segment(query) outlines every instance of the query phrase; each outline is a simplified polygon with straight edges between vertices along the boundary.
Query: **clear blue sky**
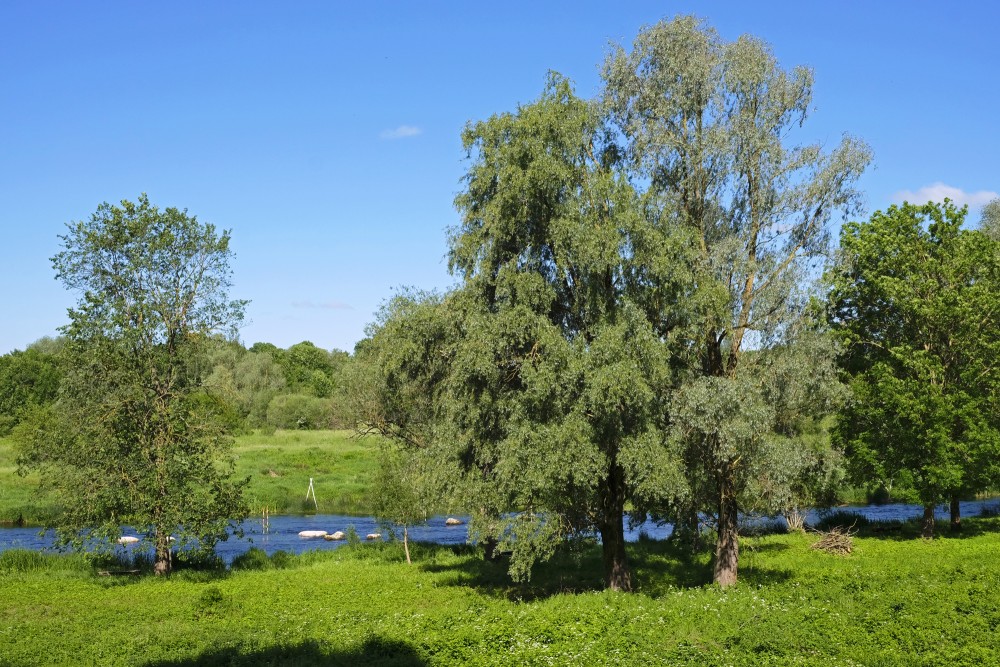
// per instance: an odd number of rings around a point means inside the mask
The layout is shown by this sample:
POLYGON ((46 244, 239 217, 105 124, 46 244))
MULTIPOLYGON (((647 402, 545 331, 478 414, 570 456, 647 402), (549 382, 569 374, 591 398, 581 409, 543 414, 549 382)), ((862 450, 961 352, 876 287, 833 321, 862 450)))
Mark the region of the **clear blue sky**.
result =
POLYGON ((680 13, 703 15, 727 40, 749 32, 769 41, 783 66, 808 65, 816 70, 815 111, 803 136, 834 145, 845 130, 871 143, 876 163, 861 182, 871 211, 908 196, 913 201, 950 192, 975 210, 1000 188, 1000 88, 998 82, 1000 6, 992 2, 541 2, 468 3, 254 2, 63 2, 5 0, 0 6, 0 354, 57 332, 75 298, 56 282, 49 261, 68 222, 87 218, 102 201, 116 202, 146 192, 159 207, 176 206, 232 232, 235 248, 233 297, 251 299, 243 342, 269 341, 284 347, 303 340, 351 351, 378 307, 397 287, 447 288, 446 229, 458 222, 452 205, 464 168, 459 133, 466 123, 535 99, 550 68, 571 77, 582 95, 591 96, 599 89, 599 66, 612 42, 630 43, 640 27, 680 13))

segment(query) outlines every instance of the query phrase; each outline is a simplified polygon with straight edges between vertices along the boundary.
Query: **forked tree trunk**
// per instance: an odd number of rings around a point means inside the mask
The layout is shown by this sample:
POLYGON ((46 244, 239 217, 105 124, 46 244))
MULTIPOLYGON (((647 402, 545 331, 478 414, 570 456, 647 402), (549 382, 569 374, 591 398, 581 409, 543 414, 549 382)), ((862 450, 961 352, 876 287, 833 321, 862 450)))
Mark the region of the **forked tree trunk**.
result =
POLYGON ((934 510, 934 504, 925 504, 922 521, 922 537, 928 539, 933 538, 935 525, 934 510))
POLYGON ((718 540, 716 545, 714 569, 714 582, 724 588, 737 584, 738 570, 739 545, 738 538, 738 508, 730 466, 726 464, 719 476, 718 540))
POLYGON ((950 501, 950 530, 953 532, 961 531, 962 527, 961 524, 961 513, 958 495, 952 493, 950 501))
POLYGON ((403 539, 404 551, 406 556, 406 560, 408 564, 412 564, 411 559, 410 553, 408 545, 408 531, 406 526, 404 524, 403 529, 403 539))
POLYGON ((632 592, 632 580, 625 547, 625 539, 623 521, 625 492, 624 473, 616 463, 612 463, 606 482, 607 486, 601 500, 602 515, 598 525, 602 541, 602 553, 606 588, 610 590, 632 592))

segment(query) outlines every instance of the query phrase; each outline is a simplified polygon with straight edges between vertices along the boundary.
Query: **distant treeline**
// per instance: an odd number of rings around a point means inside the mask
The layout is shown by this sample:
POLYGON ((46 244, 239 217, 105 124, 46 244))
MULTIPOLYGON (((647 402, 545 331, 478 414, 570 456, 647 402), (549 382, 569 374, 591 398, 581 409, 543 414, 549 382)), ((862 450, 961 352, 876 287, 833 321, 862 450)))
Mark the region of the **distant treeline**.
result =
MULTIPOLYGON (((240 343, 221 339, 213 342, 201 373, 202 383, 216 403, 217 411, 234 433, 256 430, 345 428, 350 426, 344 407, 342 374, 351 355, 338 349, 327 351, 306 340, 284 349, 270 343, 256 343, 247 349, 240 343)), ((64 369, 60 351, 64 344, 63 339, 45 337, 20 350, 0 356, 0 436, 8 435, 31 411, 55 402, 64 369)))

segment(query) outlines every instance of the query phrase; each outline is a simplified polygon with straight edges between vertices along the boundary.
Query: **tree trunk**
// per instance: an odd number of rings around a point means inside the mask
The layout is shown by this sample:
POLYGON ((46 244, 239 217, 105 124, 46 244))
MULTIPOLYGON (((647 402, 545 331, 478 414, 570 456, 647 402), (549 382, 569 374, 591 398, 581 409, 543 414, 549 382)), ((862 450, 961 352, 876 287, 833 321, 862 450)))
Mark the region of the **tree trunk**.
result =
POLYGON ((499 543, 497 539, 490 536, 483 541, 484 553, 484 559, 489 562, 495 562, 499 557, 498 549, 499 543))
POLYGON ((953 493, 950 500, 950 530, 954 533, 962 530, 961 522, 961 513, 958 495, 953 493))
POLYGON ((408 533, 407 528, 404 524, 403 529, 403 539, 404 551, 406 556, 406 560, 408 564, 412 564, 411 559, 410 553, 408 545, 408 533))
POLYGON ((603 561, 606 589, 629 592, 633 590, 631 575, 626 552, 623 521, 625 492, 624 474, 618 463, 611 463, 605 490, 601 500, 602 508, 602 515, 597 527, 601 533, 603 561))
POLYGON ((632 591, 632 581, 626 551, 622 515, 620 514, 617 522, 611 521, 602 523, 600 527, 606 588, 611 590, 628 592, 632 591))
POLYGON ((724 588, 737 584, 738 570, 739 544, 738 539, 738 508, 732 476, 731 464, 726 464, 719 476, 718 540, 716 547, 714 569, 714 582, 724 588))
POLYGON ((925 504, 924 509, 922 523, 922 537, 928 539, 933 538, 935 525, 934 511, 935 505, 933 504, 925 504))
POLYGON ((169 534, 163 531, 157 530, 154 541, 155 547, 154 574, 158 576, 168 575, 172 569, 172 564, 170 538, 169 534))

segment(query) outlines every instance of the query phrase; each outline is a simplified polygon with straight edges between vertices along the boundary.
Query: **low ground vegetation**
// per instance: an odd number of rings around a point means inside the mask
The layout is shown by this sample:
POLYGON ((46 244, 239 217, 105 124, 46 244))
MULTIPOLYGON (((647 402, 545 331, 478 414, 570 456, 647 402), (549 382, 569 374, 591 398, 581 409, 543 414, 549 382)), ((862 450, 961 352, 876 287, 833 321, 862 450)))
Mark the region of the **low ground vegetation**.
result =
POLYGON ((800 533, 743 539, 744 573, 739 585, 722 591, 713 585, 709 553, 691 556, 667 543, 643 539, 628 548, 635 565, 636 595, 604 592, 600 548, 583 542, 538 568, 531 584, 510 584, 504 563, 486 563, 475 548, 414 544, 414 567, 407 567, 400 543, 358 545, 297 556, 251 552, 230 569, 181 569, 168 578, 98 575, 109 564, 95 565, 78 556, 46 556, 26 551, 0 554, 0 644, 3 664, 21 665, 81 663, 147 665, 273 664, 444 665, 606 664, 737 665, 991 665, 1000 650, 1000 570, 994 557, 1000 547, 1000 518, 968 520, 963 535, 929 540, 859 532, 850 556, 838 556, 811 549, 815 536, 800 533))

